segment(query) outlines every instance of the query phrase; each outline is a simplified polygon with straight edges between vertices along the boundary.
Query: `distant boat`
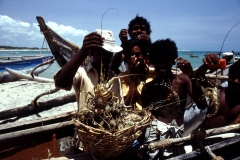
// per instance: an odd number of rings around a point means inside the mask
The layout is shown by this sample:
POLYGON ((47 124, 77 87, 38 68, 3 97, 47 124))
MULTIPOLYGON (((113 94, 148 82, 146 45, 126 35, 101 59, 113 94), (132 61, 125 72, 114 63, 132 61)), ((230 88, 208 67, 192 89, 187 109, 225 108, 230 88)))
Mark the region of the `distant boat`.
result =
POLYGON ((197 55, 190 55, 191 58, 199 58, 199 56, 197 55))
POLYGON ((18 54, 20 52, 10 52, 10 54, 18 54))
MULTIPOLYGON (((0 57, 0 83, 3 83, 17 80, 19 79, 15 76, 8 73, 5 68, 8 68, 23 72, 23 73, 27 73, 31 72, 34 67, 40 64, 49 60, 53 59, 53 56, 44 56, 46 57, 40 56, 34 56, 36 57, 28 56, 2 56, 4 57, 0 57)), ((51 66, 52 62, 51 64, 48 64, 41 66, 35 70, 34 75, 37 75, 41 73, 51 66)))

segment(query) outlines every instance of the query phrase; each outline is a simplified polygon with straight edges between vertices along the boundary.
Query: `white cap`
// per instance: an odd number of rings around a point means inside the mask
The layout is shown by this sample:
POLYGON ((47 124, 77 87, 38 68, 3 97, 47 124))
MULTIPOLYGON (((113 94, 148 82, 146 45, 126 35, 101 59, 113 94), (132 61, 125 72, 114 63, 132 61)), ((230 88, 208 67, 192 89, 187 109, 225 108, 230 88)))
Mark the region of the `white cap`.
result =
POLYGON ((109 30, 105 30, 97 29, 94 31, 99 34, 105 39, 102 47, 103 48, 108 51, 111 52, 115 53, 118 52, 122 51, 122 47, 118 46, 115 44, 115 40, 113 36, 113 32, 109 30))

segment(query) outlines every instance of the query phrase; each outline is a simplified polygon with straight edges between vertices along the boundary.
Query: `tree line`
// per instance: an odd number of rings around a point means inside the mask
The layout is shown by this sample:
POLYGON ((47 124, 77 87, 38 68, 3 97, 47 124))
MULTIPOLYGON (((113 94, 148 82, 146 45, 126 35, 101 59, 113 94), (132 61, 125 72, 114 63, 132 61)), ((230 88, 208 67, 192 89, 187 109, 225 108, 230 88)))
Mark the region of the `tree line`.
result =
POLYGON ((23 47, 9 46, 1 46, 0 44, 0 49, 15 49, 22 50, 26 49, 31 50, 39 50, 44 49, 42 50, 47 50, 47 48, 43 48, 33 47, 23 47))

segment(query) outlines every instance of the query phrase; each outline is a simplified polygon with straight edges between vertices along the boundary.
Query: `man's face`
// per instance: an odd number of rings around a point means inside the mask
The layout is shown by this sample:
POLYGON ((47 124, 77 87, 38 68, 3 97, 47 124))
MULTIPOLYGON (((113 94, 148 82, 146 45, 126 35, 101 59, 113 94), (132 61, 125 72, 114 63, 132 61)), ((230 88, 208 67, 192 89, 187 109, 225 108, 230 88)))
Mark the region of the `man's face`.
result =
POLYGON ((132 32, 130 36, 132 37, 130 38, 137 38, 138 36, 139 35, 145 33, 147 33, 146 28, 147 27, 143 24, 139 25, 140 24, 135 24, 132 29, 132 32))
POLYGON ((155 71, 161 75, 163 75, 163 76, 169 73, 170 71, 171 73, 172 66, 173 64, 170 58, 169 57, 166 57, 162 58, 158 61, 153 64, 155 68, 155 71))
POLYGON ((95 63, 100 64, 101 64, 101 57, 102 59, 103 66, 104 65, 109 65, 113 56, 113 53, 105 50, 106 49, 98 48, 94 50, 93 51, 93 58, 95 63), (102 57, 101 56, 102 54, 102 57))

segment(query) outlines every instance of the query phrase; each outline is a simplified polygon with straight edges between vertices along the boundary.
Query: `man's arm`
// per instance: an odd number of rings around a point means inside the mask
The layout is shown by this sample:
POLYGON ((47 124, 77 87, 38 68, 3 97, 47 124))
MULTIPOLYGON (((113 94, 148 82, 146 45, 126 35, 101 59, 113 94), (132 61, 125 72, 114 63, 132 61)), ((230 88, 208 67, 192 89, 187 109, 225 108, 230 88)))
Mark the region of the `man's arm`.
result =
POLYGON ((219 59, 218 60, 218 55, 216 54, 208 54, 210 55, 206 55, 206 56, 203 60, 203 62, 204 64, 198 68, 195 72, 195 76, 198 78, 198 82, 201 83, 199 84, 206 88, 209 87, 213 87, 211 81, 208 79, 207 79, 205 75, 208 69, 209 69, 216 64, 217 64, 219 59))
POLYGON ((73 77, 74 77, 79 67, 86 58, 89 55, 93 48, 96 48, 103 45, 103 41, 102 37, 98 34, 93 32, 89 34, 84 37, 83 45, 82 47, 72 59, 60 69, 56 75, 54 75, 55 85, 56 87, 63 88, 68 88, 70 84, 71 85, 73 81, 73 77))
POLYGON ((193 71, 192 67, 190 62, 186 60, 181 58, 178 58, 176 59, 177 63, 177 67, 187 76, 184 76, 184 80, 186 85, 187 85, 187 91, 189 95, 194 101, 200 110, 201 109, 205 109, 207 107, 207 103, 205 98, 202 98, 203 92, 201 89, 201 87, 198 82, 193 71))

